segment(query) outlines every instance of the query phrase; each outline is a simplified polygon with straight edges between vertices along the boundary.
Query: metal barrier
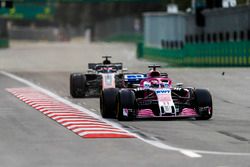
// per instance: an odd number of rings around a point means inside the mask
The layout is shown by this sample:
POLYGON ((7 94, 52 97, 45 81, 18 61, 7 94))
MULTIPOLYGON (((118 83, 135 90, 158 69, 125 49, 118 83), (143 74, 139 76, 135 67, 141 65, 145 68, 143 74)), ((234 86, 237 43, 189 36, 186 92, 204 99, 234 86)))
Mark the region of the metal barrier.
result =
POLYGON ((7 39, 0 39, 0 48, 8 48, 9 46, 9 40, 7 39))
POLYGON ((0 18, 0 48, 5 48, 9 47, 8 33, 7 28, 7 20, 5 19, 0 18))

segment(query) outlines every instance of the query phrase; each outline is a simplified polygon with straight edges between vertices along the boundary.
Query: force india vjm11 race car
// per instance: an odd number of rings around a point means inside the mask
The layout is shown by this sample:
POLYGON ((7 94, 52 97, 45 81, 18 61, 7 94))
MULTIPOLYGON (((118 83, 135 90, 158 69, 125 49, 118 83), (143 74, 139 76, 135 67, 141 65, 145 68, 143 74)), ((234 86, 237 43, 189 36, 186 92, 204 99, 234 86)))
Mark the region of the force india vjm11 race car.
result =
POLYGON ((212 97, 209 91, 205 89, 197 89, 189 87, 184 88, 181 84, 174 86, 172 84, 172 80, 165 74, 162 76, 160 72, 155 69, 160 66, 153 65, 148 67, 153 69, 147 74, 147 77, 141 80, 137 88, 126 88, 118 89, 114 88, 104 89, 101 94, 100 99, 100 109, 102 117, 107 118, 116 118, 119 120, 132 120, 135 118, 153 118, 192 117, 203 120, 207 120, 211 118, 213 113, 212 97))
POLYGON ((109 59, 110 58, 112 57, 108 56, 104 56, 102 57, 106 59, 101 63, 89 63, 88 66, 88 73, 84 74, 85 73, 72 73, 70 76, 70 93, 72 97, 77 98, 82 98, 86 96, 97 96, 100 94, 101 90, 108 88, 120 88, 124 87, 123 77, 122 72, 122 63, 111 63, 109 59))

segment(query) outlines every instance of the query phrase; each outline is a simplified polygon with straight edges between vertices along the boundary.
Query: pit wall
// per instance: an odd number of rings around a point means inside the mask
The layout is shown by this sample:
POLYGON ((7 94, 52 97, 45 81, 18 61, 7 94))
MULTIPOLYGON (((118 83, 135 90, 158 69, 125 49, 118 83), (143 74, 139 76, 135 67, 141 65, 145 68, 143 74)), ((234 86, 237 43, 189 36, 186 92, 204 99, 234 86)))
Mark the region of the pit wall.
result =
POLYGON ((207 43, 190 43, 186 44, 181 48, 172 49, 170 48, 156 48, 144 46, 142 43, 139 43, 137 47, 137 54, 138 58, 143 58, 150 59, 156 61, 160 61, 170 65, 171 66, 183 66, 206 67, 237 67, 250 66, 250 41, 235 41, 231 42, 207 43))

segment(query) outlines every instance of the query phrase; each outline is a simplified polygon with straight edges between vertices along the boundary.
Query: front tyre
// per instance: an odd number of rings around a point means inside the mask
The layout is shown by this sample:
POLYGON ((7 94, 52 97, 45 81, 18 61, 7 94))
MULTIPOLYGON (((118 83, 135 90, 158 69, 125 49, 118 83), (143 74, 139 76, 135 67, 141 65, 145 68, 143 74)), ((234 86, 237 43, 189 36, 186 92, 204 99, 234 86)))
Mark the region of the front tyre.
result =
POLYGON ((197 89, 194 91, 195 97, 195 103, 197 112, 199 116, 196 118, 199 120, 208 120, 212 117, 213 111, 212 101, 212 97, 209 91, 204 89, 197 89))
POLYGON ((70 93, 73 98, 81 98, 85 97, 86 85, 86 78, 84 74, 78 73, 74 73, 70 75, 70 93))
POLYGON ((130 90, 122 89, 119 93, 117 97, 117 111, 116 116, 119 121, 130 121, 134 119, 136 115, 135 110, 136 112, 135 102, 136 100, 134 92, 130 90))
POLYGON ((115 118, 116 102, 116 100, 119 90, 115 88, 107 88, 109 89, 105 89, 101 92, 100 101, 100 111, 103 118, 115 118))

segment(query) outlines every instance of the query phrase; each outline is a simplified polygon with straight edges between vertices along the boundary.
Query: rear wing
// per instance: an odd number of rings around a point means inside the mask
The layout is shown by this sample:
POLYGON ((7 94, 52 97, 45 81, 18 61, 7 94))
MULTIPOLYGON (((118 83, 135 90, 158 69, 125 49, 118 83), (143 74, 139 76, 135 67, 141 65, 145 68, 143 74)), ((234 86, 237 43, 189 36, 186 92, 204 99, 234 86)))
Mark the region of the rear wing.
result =
POLYGON ((160 68, 162 66, 158 65, 154 65, 156 64, 152 65, 149 65, 148 68, 152 68, 155 72, 156 68, 160 68))
POLYGON ((96 70, 96 67, 102 67, 100 66, 105 67, 116 67, 117 70, 122 70, 123 66, 123 64, 121 63, 113 63, 106 65, 107 64, 97 63, 89 63, 88 65, 88 69, 96 70))
POLYGON ((95 70, 97 65, 102 65, 102 63, 88 63, 88 69, 90 69, 95 70))
POLYGON ((114 63, 110 64, 116 66, 118 70, 122 70, 123 68, 123 64, 121 63, 114 63))

